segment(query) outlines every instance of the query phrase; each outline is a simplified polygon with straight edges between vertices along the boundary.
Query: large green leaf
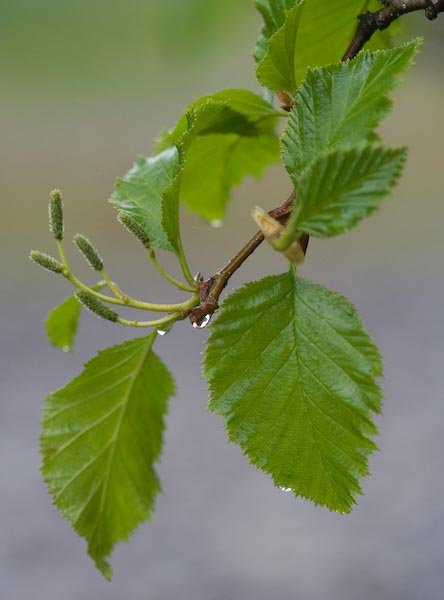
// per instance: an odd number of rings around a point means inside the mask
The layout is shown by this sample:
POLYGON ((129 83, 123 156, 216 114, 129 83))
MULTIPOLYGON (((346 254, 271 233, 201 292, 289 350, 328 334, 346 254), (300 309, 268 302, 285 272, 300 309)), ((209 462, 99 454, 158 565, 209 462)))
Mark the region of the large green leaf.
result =
POLYGON ((368 473, 368 456, 376 448, 371 438, 377 431, 371 420, 372 413, 380 411, 381 392, 375 379, 381 375, 380 355, 365 330, 353 306, 344 298, 325 288, 302 279, 291 272, 252 283, 235 292, 224 302, 209 339, 204 360, 204 372, 210 386, 211 395, 210 410, 224 417, 230 440, 237 443, 252 463, 270 475, 277 486, 292 489, 296 495, 341 512, 349 512, 360 489, 359 480, 368 473))
POLYGON ((358 143, 367 138, 374 137, 373 132, 390 109, 391 103, 387 96, 397 82, 401 73, 410 65, 418 47, 418 42, 414 41, 401 47, 389 50, 362 53, 352 61, 311 70, 297 94, 294 108, 290 115, 287 127, 282 138, 282 151, 284 163, 296 186, 305 168, 319 156, 335 148, 348 144, 358 143))
POLYGON ((151 516, 156 495, 161 488, 154 468, 161 451, 167 400, 174 392, 174 384, 168 370, 151 349, 156 336, 154 332, 148 337, 134 340, 103 351, 87 364, 82 374, 62 389, 49 395, 45 404, 41 445, 43 457, 43 474, 55 504, 77 532, 87 540, 89 554, 106 577, 111 577, 111 570, 107 560, 116 542, 127 539, 136 526, 151 516))
POLYGON ((340 234, 349 229, 378 209, 384 197, 388 195, 400 176, 406 157, 407 149, 393 149, 369 145, 360 145, 346 150, 338 150, 321 157, 306 170, 299 183, 297 204, 289 225, 295 231, 304 232, 316 237, 328 237, 340 234))
POLYGON ((300 0, 287 12, 283 26, 274 33, 269 40, 266 54, 257 66, 257 77, 259 82, 265 87, 275 91, 286 91, 294 94, 297 88, 296 75, 296 42, 298 29, 303 11, 304 1, 300 0))

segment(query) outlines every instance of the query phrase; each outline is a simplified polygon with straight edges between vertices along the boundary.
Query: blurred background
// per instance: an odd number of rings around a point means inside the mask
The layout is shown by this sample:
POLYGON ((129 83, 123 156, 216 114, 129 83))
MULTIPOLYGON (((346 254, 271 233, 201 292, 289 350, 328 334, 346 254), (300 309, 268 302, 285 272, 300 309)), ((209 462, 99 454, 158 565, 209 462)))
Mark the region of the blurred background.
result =
MULTIPOLYGON (((124 174, 138 154, 150 152, 156 133, 173 123, 185 104, 200 95, 226 87, 244 86, 256 90, 251 52, 260 22, 249 0, 79 0, 0 0, 0 167, 1 189, 0 254, 1 283, 0 342, 0 599, 8 600, 146 599, 267 600, 271 597, 307 600, 437 600, 444 597, 444 483, 442 474, 444 406, 443 384, 444 336, 443 152, 444 126, 444 17, 429 25, 422 17, 409 20, 411 35, 426 32, 426 45, 416 65, 397 94, 396 109, 382 131, 388 143, 411 146, 410 158, 403 181, 382 212, 353 232, 332 241, 312 242, 303 274, 345 294, 356 304, 385 357, 385 406, 378 452, 372 459, 372 476, 364 482, 365 493, 351 516, 336 515, 275 489, 267 477, 250 467, 235 445, 227 445, 221 420, 206 412, 207 392, 199 373, 200 350, 207 334, 182 323, 157 344, 157 350, 177 377, 178 393, 171 403, 164 455, 159 469, 164 488, 153 522, 140 528, 128 545, 119 545, 112 558, 115 574, 112 584, 105 583, 86 555, 84 545, 52 506, 39 474, 38 436, 42 401, 47 392, 66 384, 99 349, 130 338, 133 334, 84 314, 74 353, 64 354, 48 345, 43 324, 45 313, 71 291, 68 284, 34 267, 27 259, 30 248, 54 252, 46 224, 48 191, 59 186, 64 194, 68 236, 79 231, 93 238, 114 277, 126 290, 158 302, 178 298, 146 264, 140 246, 116 224, 114 209, 107 203, 116 176, 124 174)), ((249 211, 254 204, 270 208, 281 203, 289 191, 289 181, 281 168, 275 167, 261 183, 250 180, 234 193, 224 229, 212 230, 192 215, 184 214, 184 240, 193 270, 209 274, 221 267, 255 229, 249 211)), ((285 268, 281 258, 264 245, 232 282, 232 286, 285 268)), ((80 274, 92 282, 91 275, 73 249, 72 259, 80 274)))

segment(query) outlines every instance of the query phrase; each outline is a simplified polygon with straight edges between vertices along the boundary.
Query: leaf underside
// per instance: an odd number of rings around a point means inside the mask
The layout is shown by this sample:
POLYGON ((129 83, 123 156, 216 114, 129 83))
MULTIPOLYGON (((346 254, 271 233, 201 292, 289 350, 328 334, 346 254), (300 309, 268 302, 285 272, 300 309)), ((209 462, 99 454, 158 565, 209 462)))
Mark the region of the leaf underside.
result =
POLYGON ((368 456, 376 447, 371 438, 378 432, 371 419, 372 414, 380 411, 381 394, 377 381, 382 369, 379 353, 366 332, 353 306, 343 297, 321 286, 300 278, 291 272, 252 283, 233 293, 223 304, 219 315, 212 328, 204 359, 204 374, 209 383, 211 395, 210 410, 224 417, 230 440, 238 444, 252 463, 270 475, 277 486, 292 489, 295 494, 336 511, 349 512, 361 490, 360 481, 368 472, 368 456))
POLYGON ((152 333, 149 337, 136 339, 102 351, 86 365, 82 374, 63 388, 48 396, 45 403, 41 444, 43 459, 42 471, 55 505, 70 522, 78 534, 85 538, 88 544, 88 552, 104 575, 109 579, 112 573, 107 560, 116 542, 127 539, 133 530, 151 515, 160 485, 154 467, 161 451, 167 400, 174 392, 174 383, 165 366, 152 351, 152 345, 157 333, 152 333))

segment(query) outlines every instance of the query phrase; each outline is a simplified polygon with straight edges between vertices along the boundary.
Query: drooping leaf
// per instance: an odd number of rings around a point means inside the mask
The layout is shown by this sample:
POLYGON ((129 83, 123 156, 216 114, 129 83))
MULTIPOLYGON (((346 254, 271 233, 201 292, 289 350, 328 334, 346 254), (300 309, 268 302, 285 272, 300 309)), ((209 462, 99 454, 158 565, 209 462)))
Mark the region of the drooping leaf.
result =
POLYGON ((176 237, 168 234, 163 225, 163 198, 166 190, 170 189, 180 169, 180 160, 177 148, 173 146, 153 157, 146 158, 142 157, 138 159, 132 169, 122 178, 118 180, 111 201, 117 208, 133 217, 144 229, 149 236, 154 247, 178 253, 178 241, 176 237))
POLYGON ((277 486, 292 489, 296 495, 341 512, 350 511, 360 490, 360 481, 368 472, 368 456, 376 448, 371 438, 377 432, 370 415, 380 410, 381 393, 376 380, 381 374, 380 355, 365 330, 354 308, 346 299, 323 287, 300 278, 291 272, 252 283, 235 292, 223 303, 220 314, 213 325, 204 360, 204 372, 211 390, 210 410, 224 417, 230 440, 238 444, 252 463, 270 475, 277 486))
POLYGON ((229 135, 212 135, 202 136, 194 140, 188 152, 181 182, 181 198, 188 208, 208 221, 223 220, 232 189, 240 183, 247 174, 259 178, 270 164, 279 162, 279 141, 276 135, 265 134, 255 137, 244 137, 234 134, 229 135))
POLYGON ((304 232, 316 237, 330 237, 345 232, 378 209, 384 197, 388 195, 398 180, 404 164, 407 152, 405 148, 393 149, 369 145, 361 145, 345 150, 338 150, 319 158, 305 171, 299 182, 296 209, 288 226, 294 231, 304 232))
POLYGON ((296 74, 296 42, 298 29, 303 11, 304 4, 304 0, 299 0, 287 13, 283 26, 275 32, 269 40, 268 45, 267 53, 258 65, 257 70, 257 77, 259 82, 265 87, 275 91, 285 91, 295 94, 297 89, 296 74))
MULTIPOLYGON (((47 336, 51 343, 56 347, 61 349, 66 352, 71 351, 77 333, 81 310, 81 306, 77 299, 72 295, 64 300, 61 304, 50 311, 47 316, 45 323, 45 328, 47 336)), ((99 283, 91 289, 98 291, 106 287, 106 283, 99 283)))
POLYGON ((175 126, 170 130, 163 133, 157 143, 157 150, 162 151, 175 144, 179 143, 190 128, 192 124, 193 115, 199 119, 198 129, 195 129, 193 135, 233 133, 253 136, 262 133, 273 133, 277 118, 281 117, 282 113, 276 110, 272 105, 256 94, 247 90, 239 89, 227 89, 200 98, 186 108, 175 126))
POLYGON ((128 538, 134 529, 152 514, 155 498, 161 488, 154 468, 161 451, 167 400, 174 392, 174 383, 167 369, 151 349, 156 336, 154 332, 148 337, 134 340, 102 351, 86 365, 83 373, 65 387, 49 395, 45 404, 41 445, 43 460, 42 472, 55 504, 76 530, 88 542, 88 552, 104 575, 109 578, 111 570, 107 560, 115 544, 128 538))
POLYGON ((180 251, 179 222, 179 200, 183 201, 191 210, 209 221, 222 219, 232 188, 240 183, 246 175, 261 176, 267 166, 279 162, 279 148, 278 139, 274 131, 277 119, 283 115, 259 96, 246 90, 229 89, 199 99, 186 109, 174 128, 163 134, 158 142, 157 148, 160 154, 152 158, 141 158, 127 175, 118 182, 112 200, 115 205, 135 218, 151 237, 153 245, 167 250, 180 251))
POLYGON ((410 65, 418 47, 418 40, 398 48, 373 52, 365 51, 352 61, 312 70, 308 74, 296 97, 294 108, 290 115, 287 127, 282 137, 282 151, 284 164, 296 185, 305 168, 319 156, 341 146, 358 143, 374 136, 373 132, 390 109, 391 103, 387 96, 397 82, 401 73, 410 65))

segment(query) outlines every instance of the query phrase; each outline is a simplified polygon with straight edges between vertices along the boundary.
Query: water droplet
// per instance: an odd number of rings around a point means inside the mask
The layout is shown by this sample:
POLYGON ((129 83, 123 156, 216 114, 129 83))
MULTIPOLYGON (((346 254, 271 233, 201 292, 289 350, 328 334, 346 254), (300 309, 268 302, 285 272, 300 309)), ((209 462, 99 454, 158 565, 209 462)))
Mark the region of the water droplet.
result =
POLYGON ((224 223, 222 220, 216 219, 211 221, 210 222, 210 226, 215 229, 219 229, 223 227, 224 223))
POLYGON ((160 336, 164 336, 168 333, 167 331, 158 329, 157 332, 160 336))
POLYGON ((194 322, 193 324, 193 328, 196 329, 204 329, 209 323, 211 319, 211 315, 209 314, 207 314, 200 325, 198 323, 194 322))
POLYGON ((68 353, 70 351, 70 347, 67 345, 66 345, 62 347, 62 351, 66 353, 68 353))
POLYGON ((293 488, 288 487, 280 487, 280 490, 286 493, 294 491, 291 489, 293 488))

